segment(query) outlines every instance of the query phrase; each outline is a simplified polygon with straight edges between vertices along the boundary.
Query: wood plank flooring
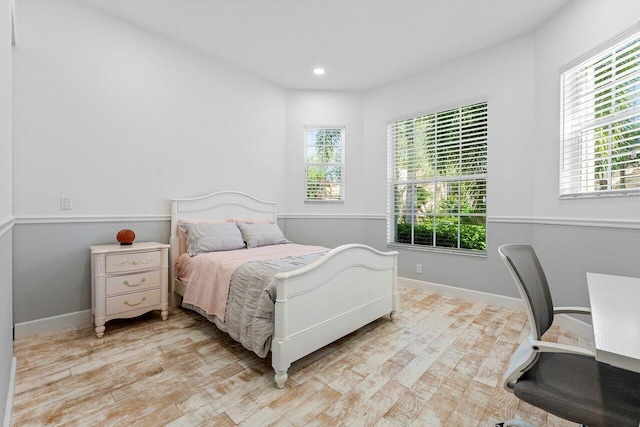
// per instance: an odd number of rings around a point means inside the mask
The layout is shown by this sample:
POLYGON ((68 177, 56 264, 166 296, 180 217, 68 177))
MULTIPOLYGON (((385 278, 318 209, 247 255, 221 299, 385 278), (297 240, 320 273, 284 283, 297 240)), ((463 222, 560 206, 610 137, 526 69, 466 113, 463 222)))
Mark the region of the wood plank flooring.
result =
MULTIPOLYGON (((393 322, 386 316, 293 364, 284 390, 274 387, 270 357, 263 359, 244 349, 196 313, 180 308, 171 309, 168 321, 163 322, 158 311, 134 319, 109 321, 104 339, 97 339, 91 327, 21 339, 14 342, 17 370, 12 426, 269 426, 493 426, 495 422, 518 418, 540 427, 574 425, 520 401, 502 389, 501 380, 510 356, 526 334, 524 313, 403 288, 401 292, 401 311, 393 322)), ((590 346, 575 335, 553 326, 545 338, 551 341, 590 346)))

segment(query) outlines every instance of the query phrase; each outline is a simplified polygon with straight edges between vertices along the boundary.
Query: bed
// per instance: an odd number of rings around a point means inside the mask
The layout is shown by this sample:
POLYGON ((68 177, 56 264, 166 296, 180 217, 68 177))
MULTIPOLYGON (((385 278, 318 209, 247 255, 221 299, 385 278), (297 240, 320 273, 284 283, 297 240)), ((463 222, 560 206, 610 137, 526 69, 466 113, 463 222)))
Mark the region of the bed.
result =
MULTIPOLYGON (((381 252, 362 244, 347 244, 321 253, 317 250, 306 249, 312 262, 306 265, 278 272, 268 278, 274 288, 273 325, 268 347, 272 354, 272 363, 275 373, 274 379, 277 387, 284 388, 291 363, 385 315, 393 316, 399 310, 399 299, 397 291, 397 252, 381 252)), ((277 224, 276 203, 261 200, 245 193, 233 191, 221 191, 193 198, 171 200, 171 231, 170 300, 172 305, 177 305, 188 292, 188 286, 178 278, 177 263, 189 255, 183 255, 188 249, 187 239, 180 224, 213 221, 277 224)), ((214 316, 210 320, 226 333, 224 319, 214 316)), ((254 249, 242 249, 247 252, 254 249)))

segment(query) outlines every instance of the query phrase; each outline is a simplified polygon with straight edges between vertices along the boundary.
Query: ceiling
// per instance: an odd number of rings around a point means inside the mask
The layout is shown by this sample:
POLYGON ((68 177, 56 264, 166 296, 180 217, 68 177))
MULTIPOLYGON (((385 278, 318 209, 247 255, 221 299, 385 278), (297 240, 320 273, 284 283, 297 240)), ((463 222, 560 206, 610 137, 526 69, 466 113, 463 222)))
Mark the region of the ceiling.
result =
POLYGON ((571 0, 222 0, 82 0, 87 3, 138 26, 199 50, 217 59, 286 88, 332 90, 365 90, 407 76, 436 65, 526 33, 535 29, 571 0), (327 70, 323 76, 315 76, 311 71, 320 65, 327 70))

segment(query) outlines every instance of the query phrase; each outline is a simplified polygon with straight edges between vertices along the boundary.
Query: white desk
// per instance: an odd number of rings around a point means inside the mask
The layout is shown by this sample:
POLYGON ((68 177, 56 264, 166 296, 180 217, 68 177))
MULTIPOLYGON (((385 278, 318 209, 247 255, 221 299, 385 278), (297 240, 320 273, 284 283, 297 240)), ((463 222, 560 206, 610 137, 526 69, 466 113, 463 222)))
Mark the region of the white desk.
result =
POLYGON ((592 273, 587 273, 588 288, 592 313, 595 351, 595 357, 598 361, 636 372, 640 372, 640 278, 625 277, 592 273))

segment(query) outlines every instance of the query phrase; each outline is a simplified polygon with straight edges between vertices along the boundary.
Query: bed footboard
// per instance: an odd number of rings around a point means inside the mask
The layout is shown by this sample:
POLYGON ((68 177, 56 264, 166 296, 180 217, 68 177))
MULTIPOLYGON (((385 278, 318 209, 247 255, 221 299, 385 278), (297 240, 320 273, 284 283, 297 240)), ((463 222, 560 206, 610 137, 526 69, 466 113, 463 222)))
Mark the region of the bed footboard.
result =
POLYGON ((284 388, 287 378, 287 372, 291 363, 387 314, 393 315, 399 308, 399 299, 397 291, 397 252, 381 252, 365 245, 351 244, 338 247, 313 263, 294 271, 276 274, 277 296, 275 311, 275 331, 272 343, 272 364, 275 371, 275 380, 278 387, 284 388))

